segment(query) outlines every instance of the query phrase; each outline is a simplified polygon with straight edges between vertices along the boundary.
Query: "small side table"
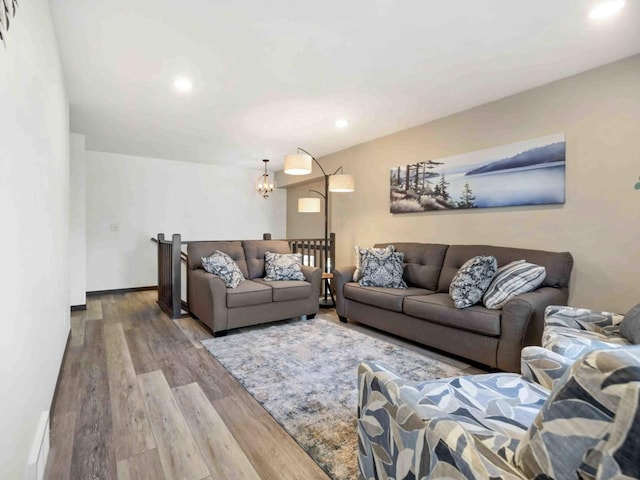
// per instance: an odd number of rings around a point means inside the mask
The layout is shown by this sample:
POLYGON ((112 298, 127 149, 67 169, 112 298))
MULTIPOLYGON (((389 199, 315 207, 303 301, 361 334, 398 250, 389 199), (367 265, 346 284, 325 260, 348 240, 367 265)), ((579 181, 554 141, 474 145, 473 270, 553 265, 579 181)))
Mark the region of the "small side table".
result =
POLYGON ((335 301, 333 293, 331 289, 331 285, 330 281, 334 278, 332 273, 323 272, 321 277, 324 284, 324 295, 320 297, 319 302, 320 308, 335 308, 335 301), (330 297, 329 299, 327 295, 327 291, 330 297))

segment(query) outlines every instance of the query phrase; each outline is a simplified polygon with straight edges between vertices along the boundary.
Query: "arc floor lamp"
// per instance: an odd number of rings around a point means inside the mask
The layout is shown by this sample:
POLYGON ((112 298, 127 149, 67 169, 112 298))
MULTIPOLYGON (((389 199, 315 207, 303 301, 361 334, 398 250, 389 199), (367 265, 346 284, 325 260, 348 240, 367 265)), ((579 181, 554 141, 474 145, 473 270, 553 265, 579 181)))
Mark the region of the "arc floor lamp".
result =
MULTIPOLYGON (((298 147, 296 154, 290 154, 285 157, 284 173, 291 175, 309 175, 312 171, 313 161, 320 169, 324 178, 324 193, 314 190, 310 190, 324 199, 324 246, 325 262, 324 269, 326 274, 330 274, 329 265, 329 239, 328 222, 329 192, 353 192, 355 189, 355 183, 352 175, 342 173, 343 167, 341 166, 332 173, 327 173, 317 159, 307 151, 298 147)), ((308 197, 298 199, 298 212, 307 213, 316 213, 321 211, 321 205, 320 198, 308 197)), ((329 287, 329 277, 325 275, 324 294, 324 304, 327 304, 327 291, 329 287)))

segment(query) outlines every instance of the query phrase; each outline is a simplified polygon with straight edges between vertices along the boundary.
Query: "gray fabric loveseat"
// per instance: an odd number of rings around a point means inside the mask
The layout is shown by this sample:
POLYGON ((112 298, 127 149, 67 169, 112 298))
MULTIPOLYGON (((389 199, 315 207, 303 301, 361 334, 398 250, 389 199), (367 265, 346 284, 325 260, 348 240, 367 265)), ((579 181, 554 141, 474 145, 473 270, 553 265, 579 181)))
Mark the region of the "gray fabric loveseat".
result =
POLYGON ((417 243, 383 243, 374 246, 383 247, 393 244, 398 252, 404 252, 404 279, 409 288, 399 289, 361 286, 352 280, 356 266, 334 269, 334 287, 336 291, 337 311, 341 321, 353 320, 396 335, 493 367, 512 372, 520 372, 520 351, 526 345, 540 345, 544 322, 544 310, 549 305, 567 304, 569 280, 573 264, 572 254, 484 245, 452 245, 417 243), (512 298, 500 310, 490 310, 480 304, 458 310, 448 294, 450 283, 460 267, 468 260, 477 255, 491 255, 496 258, 499 267, 520 259, 545 267, 547 276, 541 286, 535 290, 512 298))
POLYGON ((290 253, 289 242, 276 240, 249 240, 247 241, 225 241, 197 242, 189 244, 187 250, 187 298, 190 312, 208 326, 214 334, 222 334, 227 330, 305 315, 312 318, 319 310, 318 294, 320 290, 321 272, 319 268, 301 266, 306 280, 284 281, 265 281, 265 252, 290 253), (237 264, 245 279, 235 288, 227 288, 220 278, 204 270, 201 259, 212 254, 217 249, 230 256, 237 264))

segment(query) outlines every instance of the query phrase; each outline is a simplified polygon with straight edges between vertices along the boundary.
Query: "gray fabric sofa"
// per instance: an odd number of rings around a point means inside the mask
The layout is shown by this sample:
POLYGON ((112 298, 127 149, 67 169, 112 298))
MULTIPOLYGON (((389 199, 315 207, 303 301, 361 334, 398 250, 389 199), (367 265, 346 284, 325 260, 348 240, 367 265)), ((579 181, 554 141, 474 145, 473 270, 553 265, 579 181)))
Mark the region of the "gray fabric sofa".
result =
POLYGON ((215 335, 223 334, 227 330, 305 315, 312 318, 319 310, 318 294, 321 280, 321 269, 312 267, 302 266, 305 281, 264 281, 265 271, 264 258, 267 251, 275 253, 290 253, 288 242, 276 240, 249 240, 247 241, 225 241, 197 242, 189 244, 187 248, 187 299, 190 312, 210 328, 215 335), (234 289, 227 288, 221 279, 205 271, 202 265, 201 258, 212 254, 217 249, 229 255, 237 264, 246 280, 234 289))
POLYGON ((567 304, 568 286, 573 263, 572 254, 484 245, 452 245, 397 242, 376 244, 376 248, 393 244, 398 252, 404 252, 404 278, 408 289, 364 287, 352 281, 355 266, 335 269, 333 284, 336 292, 337 312, 341 321, 345 322, 349 319, 495 368, 513 372, 520 372, 520 351, 526 345, 540 345, 544 321, 544 311, 547 306, 567 304), (547 268, 545 282, 535 291, 514 297, 500 310, 490 310, 479 304, 460 310, 455 307, 448 293, 450 283, 460 267, 469 259, 477 255, 493 255, 501 266, 516 260, 524 259, 547 268))

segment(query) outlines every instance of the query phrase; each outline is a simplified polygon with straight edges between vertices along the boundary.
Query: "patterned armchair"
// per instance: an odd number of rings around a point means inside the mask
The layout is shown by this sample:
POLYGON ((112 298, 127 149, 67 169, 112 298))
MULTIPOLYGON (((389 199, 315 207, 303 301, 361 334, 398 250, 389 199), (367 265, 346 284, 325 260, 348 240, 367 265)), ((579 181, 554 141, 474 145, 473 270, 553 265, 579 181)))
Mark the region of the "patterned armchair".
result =
POLYGON ((570 365, 587 353, 594 350, 626 347, 632 344, 621 335, 619 325, 624 316, 619 314, 562 306, 550 306, 545 309, 544 322, 544 329, 541 347, 530 346, 524 348, 521 354, 521 368, 523 375, 549 389, 553 388, 553 383, 559 379, 570 365))
POLYGON ((569 479, 640 478, 640 422, 636 420, 640 415, 640 346, 622 349, 593 351, 574 363, 551 392, 522 376, 505 373, 469 376, 415 383, 406 382, 376 363, 366 362, 359 366, 359 404, 358 408, 359 466, 361 480, 446 478, 453 479, 569 479))

